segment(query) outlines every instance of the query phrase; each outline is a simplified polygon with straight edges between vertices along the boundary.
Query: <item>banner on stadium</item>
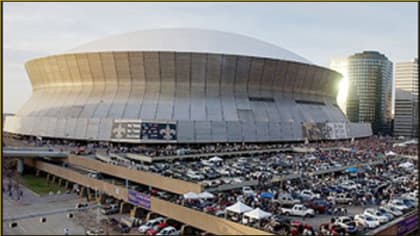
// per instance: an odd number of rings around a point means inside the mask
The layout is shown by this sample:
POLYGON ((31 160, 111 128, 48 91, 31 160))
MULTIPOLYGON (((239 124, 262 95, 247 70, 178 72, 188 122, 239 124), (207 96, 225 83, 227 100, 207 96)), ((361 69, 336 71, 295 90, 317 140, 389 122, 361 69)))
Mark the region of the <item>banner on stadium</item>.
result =
POLYGON ((136 206, 140 206, 147 209, 150 209, 151 205, 151 203, 150 196, 133 190, 128 190, 128 202, 136 206))
POLYGON ((346 123, 342 122, 328 122, 320 123, 310 122, 306 122, 302 124, 302 126, 303 138, 306 139, 314 141, 317 140, 325 140, 342 139, 347 138, 347 127, 346 123))
POLYGON ((163 122, 159 122, 134 120, 114 120, 112 124, 111 133, 111 139, 114 141, 166 141, 168 142, 177 140, 177 127, 176 123, 163 122))

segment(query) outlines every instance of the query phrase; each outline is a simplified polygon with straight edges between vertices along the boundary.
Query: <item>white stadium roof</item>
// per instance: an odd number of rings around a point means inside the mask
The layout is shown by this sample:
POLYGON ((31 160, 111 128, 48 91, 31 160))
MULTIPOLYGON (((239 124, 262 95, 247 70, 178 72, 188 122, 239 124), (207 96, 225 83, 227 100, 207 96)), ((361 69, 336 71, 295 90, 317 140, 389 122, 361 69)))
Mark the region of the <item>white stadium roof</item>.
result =
POLYGON ((80 46, 69 51, 71 53, 92 52, 115 51, 159 51, 182 52, 211 53, 239 55, 261 57, 277 59, 312 64, 310 61, 292 52, 272 44, 247 36, 231 33, 212 30, 181 28, 175 29, 161 29, 138 31, 108 37, 87 43, 80 46))

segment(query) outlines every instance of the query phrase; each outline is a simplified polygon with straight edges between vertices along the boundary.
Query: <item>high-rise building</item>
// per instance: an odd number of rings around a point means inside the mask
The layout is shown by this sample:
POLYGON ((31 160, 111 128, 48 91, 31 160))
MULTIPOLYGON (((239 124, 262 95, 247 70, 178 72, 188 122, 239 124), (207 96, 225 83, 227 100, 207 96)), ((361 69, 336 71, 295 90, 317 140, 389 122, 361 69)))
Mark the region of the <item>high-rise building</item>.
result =
POLYGON ((331 60, 330 64, 330 68, 342 74, 342 78, 340 82, 339 89, 337 96, 337 102, 341 110, 346 114, 346 103, 348 88, 349 83, 348 78, 348 60, 345 56, 340 58, 335 58, 331 60))
POLYGON ((395 84, 395 101, 394 124, 394 136, 418 137, 418 60, 414 59, 413 61, 396 63, 395 84))
POLYGON ((353 122, 370 122, 372 125, 372 129, 375 134, 390 134, 391 125, 392 99, 392 62, 384 55, 375 51, 364 51, 361 53, 356 53, 348 58, 348 71, 349 87, 346 104, 346 114, 349 120, 353 122))

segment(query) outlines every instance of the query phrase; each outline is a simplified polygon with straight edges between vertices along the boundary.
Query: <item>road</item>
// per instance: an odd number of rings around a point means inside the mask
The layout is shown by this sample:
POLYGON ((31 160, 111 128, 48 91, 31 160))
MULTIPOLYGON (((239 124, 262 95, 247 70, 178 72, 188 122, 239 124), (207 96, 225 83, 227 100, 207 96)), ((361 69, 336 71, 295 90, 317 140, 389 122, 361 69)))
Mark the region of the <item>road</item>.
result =
MULTIPOLYGON (((3 218, 5 219, 27 215, 52 211, 60 209, 73 208, 79 200, 79 196, 72 194, 64 194, 49 196, 38 197, 30 191, 21 186, 24 193, 22 199, 18 201, 10 197, 5 193, 3 191, 3 218)), ((9 227, 9 222, 3 222, 3 235, 14 235, 18 234, 23 235, 64 235, 64 228, 68 228, 70 234, 79 235, 85 234, 85 230, 80 226, 73 222, 73 220, 67 219, 67 213, 59 213, 47 216, 46 217, 46 223, 40 223, 40 217, 35 217, 27 219, 17 220, 18 226, 14 228, 9 227)))

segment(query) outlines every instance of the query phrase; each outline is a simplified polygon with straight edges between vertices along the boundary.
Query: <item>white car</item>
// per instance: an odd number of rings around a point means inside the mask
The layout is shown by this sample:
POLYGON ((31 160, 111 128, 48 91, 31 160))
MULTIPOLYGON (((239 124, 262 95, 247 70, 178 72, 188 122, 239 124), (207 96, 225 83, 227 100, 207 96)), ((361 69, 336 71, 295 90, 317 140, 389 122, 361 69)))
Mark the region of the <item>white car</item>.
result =
POLYGON ((197 173, 197 172, 190 170, 188 170, 186 174, 186 176, 193 180, 203 180, 204 178, 204 176, 200 174, 197 173))
POLYGON ((304 189, 306 190, 302 190, 300 193, 300 197, 301 196, 306 199, 307 199, 310 198, 308 199, 320 198, 320 194, 316 194, 314 193, 310 190, 304 189))
POLYGON ((388 206, 380 207, 380 209, 383 209, 388 212, 397 217, 400 216, 404 215, 403 214, 403 212, 395 207, 390 205, 386 205, 388 206))
POLYGON ((388 203, 390 207, 391 206, 392 206, 403 212, 409 210, 409 207, 408 206, 404 204, 404 202, 398 199, 394 199, 392 200, 388 203))
POLYGON ((414 192, 408 192, 410 193, 403 194, 402 197, 404 198, 418 202, 418 195, 414 192))
POLYGON ((141 225, 138 229, 138 230, 140 233, 144 233, 155 226, 156 226, 164 222, 166 220, 163 217, 160 217, 150 220, 143 225, 141 225))
POLYGON ((179 231, 174 228, 173 226, 170 226, 166 227, 160 231, 157 235, 179 235, 179 231))
POLYGON ((314 217, 315 215, 315 213, 313 209, 305 207, 304 205, 300 204, 297 204, 292 207, 293 208, 280 207, 282 214, 288 215, 301 216, 310 217, 314 217))
POLYGON ((357 230, 356 224, 353 219, 347 216, 341 216, 337 218, 335 223, 344 228, 347 232, 352 234, 358 231, 357 230))
POLYGON ((243 188, 242 186, 242 191, 244 195, 249 195, 254 196, 255 194, 255 193, 252 188, 248 186, 244 186, 243 188))
POLYGON ((352 181, 346 181, 342 183, 341 182, 340 187, 341 187, 347 190, 357 190, 360 186, 352 181))
POLYGON ((377 220, 382 224, 383 223, 385 223, 389 221, 388 217, 387 217, 377 210, 372 208, 368 208, 364 211, 364 215, 369 216, 377 220))
POLYGON ((359 224, 365 227, 372 229, 378 227, 380 224, 380 222, 372 217, 361 214, 356 214, 354 217, 354 221, 359 224))

